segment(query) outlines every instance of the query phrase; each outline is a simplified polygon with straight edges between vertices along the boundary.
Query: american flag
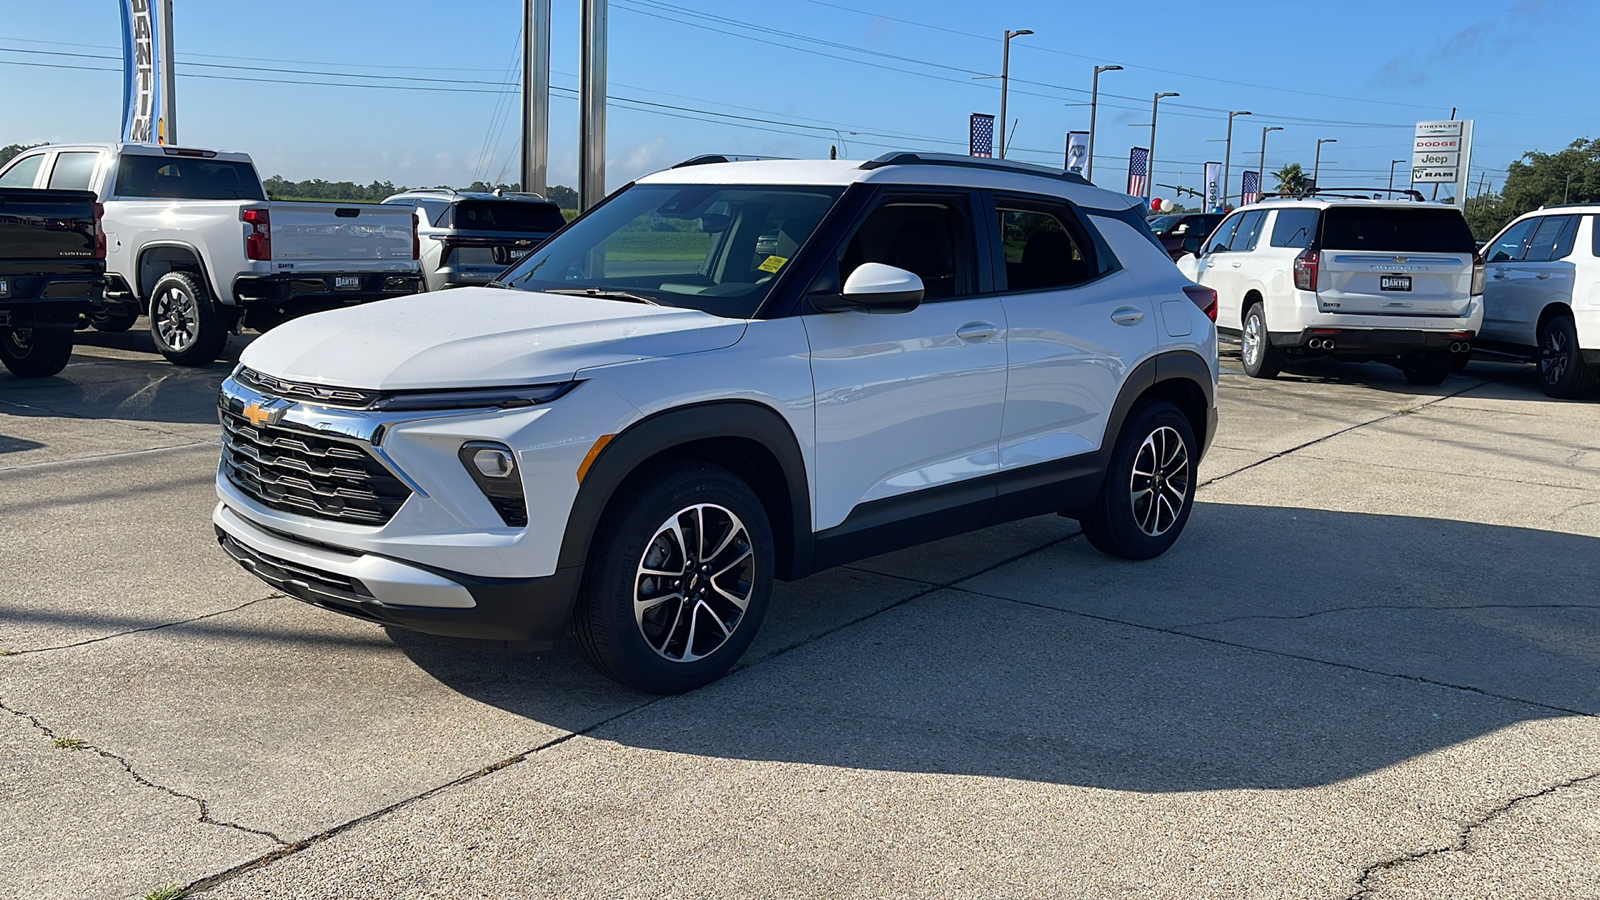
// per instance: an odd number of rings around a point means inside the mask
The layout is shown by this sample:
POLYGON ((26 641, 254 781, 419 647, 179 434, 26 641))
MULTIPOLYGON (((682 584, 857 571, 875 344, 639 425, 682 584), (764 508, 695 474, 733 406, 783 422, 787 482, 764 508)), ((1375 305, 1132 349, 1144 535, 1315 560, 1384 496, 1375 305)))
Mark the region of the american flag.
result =
POLYGON ((1260 184, 1260 173, 1247 170, 1242 173, 1242 195, 1241 199, 1243 204, 1257 203, 1261 199, 1260 184))
POLYGON ((995 117, 989 114, 973 113, 970 117, 970 156, 992 158, 994 154, 994 144, 995 117))
POLYGON ((1149 149, 1135 147, 1130 150, 1128 181, 1128 194, 1135 196, 1145 196, 1148 184, 1149 149))

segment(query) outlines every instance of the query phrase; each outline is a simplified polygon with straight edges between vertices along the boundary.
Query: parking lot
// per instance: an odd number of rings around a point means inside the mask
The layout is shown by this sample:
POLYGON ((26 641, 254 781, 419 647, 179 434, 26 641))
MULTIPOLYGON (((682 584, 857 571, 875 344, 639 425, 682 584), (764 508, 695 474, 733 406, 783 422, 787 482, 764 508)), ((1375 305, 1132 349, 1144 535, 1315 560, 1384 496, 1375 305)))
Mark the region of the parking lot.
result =
POLYGON ((1389 367, 1327 363, 1266 382, 1243 378, 1236 353, 1224 357, 1220 427, 1187 536, 1157 561, 1130 564, 1094 553, 1069 519, 1036 519, 856 564, 780 587, 754 649, 724 682, 665 700, 629 692, 597 677, 569 644, 538 655, 490 655, 340 617, 272 593, 218 550, 210 521, 217 454, 214 393, 230 364, 183 370, 161 361, 142 326, 126 334, 87 333, 62 376, 29 383, 0 374, 0 828, 2 892, 29 897, 139 897, 170 883, 216 898, 614 896, 1419 897, 1600 897, 1600 451, 1597 404, 1547 401, 1528 368, 1477 362, 1438 388, 1414 388, 1389 367))

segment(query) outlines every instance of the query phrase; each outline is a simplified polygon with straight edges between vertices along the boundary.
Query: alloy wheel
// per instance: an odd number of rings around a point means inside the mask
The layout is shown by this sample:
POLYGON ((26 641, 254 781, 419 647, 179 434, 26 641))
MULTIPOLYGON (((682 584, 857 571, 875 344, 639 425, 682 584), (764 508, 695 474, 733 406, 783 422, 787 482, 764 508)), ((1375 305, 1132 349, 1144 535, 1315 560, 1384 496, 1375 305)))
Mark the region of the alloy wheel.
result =
POLYGON ((189 348, 199 336, 199 319, 198 306, 194 296, 173 285, 156 297, 151 317, 164 345, 174 352, 182 352, 189 348))
POLYGON ((4 333, 4 340, 9 344, 9 348, 13 356, 19 358, 25 357, 31 352, 33 345, 32 328, 20 328, 4 333))
POLYGON ((1245 320, 1242 338, 1241 354, 1244 362, 1248 365, 1253 367, 1258 364, 1263 350, 1263 330, 1261 318, 1256 315, 1250 315, 1245 320))
POLYGON ((690 663, 705 658, 723 646, 739 626, 755 591, 756 565, 751 538, 745 524, 730 510, 717 504, 698 504, 680 510, 663 522, 647 545, 637 570, 634 604, 635 621, 646 643, 660 656, 672 662, 690 663))
POLYGON ((1135 522, 1143 533, 1151 537, 1157 537, 1167 532, 1178 520, 1189 498, 1191 482, 1191 466, 1185 443, 1177 431, 1167 426, 1161 426, 1149 434, 1142 443, 1134 461, 1130 483, 1130 494, 1135 522))
POLYGON ((1547 329, 1540 354, 1539 365, 1545 383, 1553 385, 1559 384, 1565 375, 1569 364, 1570 347, 1565 332, 1553 327, 1547 329))

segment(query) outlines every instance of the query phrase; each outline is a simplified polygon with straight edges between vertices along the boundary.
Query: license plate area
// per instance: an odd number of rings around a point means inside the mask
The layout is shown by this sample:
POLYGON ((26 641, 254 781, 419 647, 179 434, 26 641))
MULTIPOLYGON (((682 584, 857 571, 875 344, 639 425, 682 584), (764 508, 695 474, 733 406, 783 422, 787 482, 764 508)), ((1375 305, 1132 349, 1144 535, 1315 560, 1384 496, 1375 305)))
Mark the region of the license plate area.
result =
POLYGON ((1408 275, 1382 275, 1380 279, 1380 291, 1393 291, 1410 292, 1412 288, 1412 277, 1408 275))
POLYGON ((6 279, 0 279, 0 297, 8 297, 10 294, 10 290, 9 281, 6 279))
POLYGON ((351 275, 334 276, 334 289, 337 291, 348 291, 359 290, 361 285, 361 280, 359 276, 351 275))

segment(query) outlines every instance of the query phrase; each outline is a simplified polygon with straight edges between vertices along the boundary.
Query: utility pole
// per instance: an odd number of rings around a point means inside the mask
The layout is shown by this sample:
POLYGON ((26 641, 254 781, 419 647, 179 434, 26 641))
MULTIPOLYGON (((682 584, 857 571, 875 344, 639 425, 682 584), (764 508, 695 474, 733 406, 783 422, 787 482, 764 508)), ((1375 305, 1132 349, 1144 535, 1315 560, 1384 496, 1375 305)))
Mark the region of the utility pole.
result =
POLYGON ((1487 174, 1487 172, 1485 171, 1480 173, 1480 182, 1476 196, 1481 197, 1484 191, 1484 185, 1487 174))
POLYGON ((1312 187, 1319 187, 1320 167, 1320 158, 1321 148, 1323 144, 1328 143, 1338 142, 1337 139, 1318 139, 1317 143, 1315 160, 1314 165, 1314 173, 1312 181, 1312 187))
POLYGON ((1149 155, 1147 170, 1145 200, 1150 199, 1153 195, 1156 129, 1160 99, 1181 96, 1175 92, 1162 92, 1154 94, 1152 106, 1152 116, 1149 155))
POLYGON ((1563 204, 1567 204, 1570 196, 1570 189, 1573 173, 1569 170, 1566 176, 1563 198, 1563 204))
POLYGON ((1402 159, 1391 160, 1391 167, 1389 175, 1389 182, 1388 187, 1392 195, 1393 189, 1395 168, 1398 163, 1406 161, 1402 159))
POLYGON ((521 177, 522 190, 543 195, 547 192, 548 160, 548 134, 550 79, 551 0, 525 0, 523 71, 523 119, 521 177))
POLYGON ((1223 207, 1227 206, 1230 193, 1231 163, 1231 140, 1234 117, 1254 115, 1249 111, 1231 111, 1228 115, 1228 123, 1226 143, 1222 194, 1223 207))
MULTIPOLYGON (((1265 193, 1265 181, 1266 177, 1265 160, 1265 153, 1268 133, 1274 131, 1284 130, 1283 127, 1263 127, 1262 132, 1262 138, 1259 164, 1258 185, 1258 193, 1264 197, 1265 193)), ((1243 199, 1241 192, 1241 200, 1243 199)))
POLYGON ((607 0, 582 0, 581 7, 580 98, 580 211, 589 210, 606 196, 605 177, 607 71, 607 0))
POLYGON ((1030 29, 1008 30, 1004 31, 1003 50, 1003 65, 1001 79, 1001 91, 999 145, 998 158, 1005 159, 1008 141, 1006 132, 1007 124, 1007 103, 1009 72, 1009 44, 1014 37, 1034 34, 1030 29))
POLYGON ((175 82, 175 68, 172 0, 160 0, 157 13, 160 17, 159 28, 162 45, 159 52, 161 103, 164 121, 156 123, 158 137, 167 144, 176 146, 178 141, 175 82))
POLYGON ((1085 179, 1092 183, 1092 171, 1094 155, 1094 146, 1096 130, 1096 120, 1098 97, 1098 81, 1101 73, 1111 71, 1119 71, 1124 68, 1119 65, 1109 65, 1107 66, 1095 66, 1091 102, 1091 118, 1087 154, 1087 159, 1085 163, 1085 179))

